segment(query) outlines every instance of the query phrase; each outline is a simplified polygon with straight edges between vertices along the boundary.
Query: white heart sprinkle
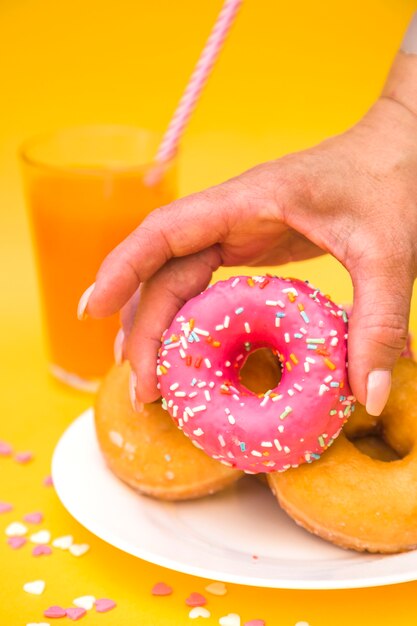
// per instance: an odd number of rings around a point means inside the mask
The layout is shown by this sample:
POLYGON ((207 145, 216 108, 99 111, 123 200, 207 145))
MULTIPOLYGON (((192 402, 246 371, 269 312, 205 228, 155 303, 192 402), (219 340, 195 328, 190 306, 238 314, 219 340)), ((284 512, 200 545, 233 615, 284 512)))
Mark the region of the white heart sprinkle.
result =
POLYGON ((206 591, 214 595, 221 596, 225 595, 227 593, 227 589, 224 583, 222 582, 214 582, 205 587, 206 591))
POLYGON ((36 580, 34 581, 25 583, 23 586, 23 590, 28 593, 35 595, 41 595, 45 589, 46 585, 45 581, 41 580, 36 580))
POLYGON ((53 540, 52 545, 57 548, 64 550, 68 550, 73 543, 73 536, 71 535, 64 535, 66 536, 59 537, 53 540))
POLYGON ((237 614, 231 613, 227 615, 220 618, 219 621, 220 626, 240 626, 241 622, 241 617, 237 614))
POLYGON ((51 533, 47 530, 42 530, 35 533, 30 536, 30 540, 32 543, 45 545, 49 543, 51 539, 51 533))
POLYGON ((195 619, 199 617, 205 618, 209 618, 211 614, 210 611, 203 607, 195 607, 190 610, 189 614, 189 618, 191 619, 195 619))
POLYGON ((74 556, 79 557, 85 554, 90 548, 91 547, 87 544, 74 544, 69 547, 69 552, 74 556))
POLYGON ((29 623, 25 626, 50 626, 50 624, 48 623, 42 622, 38 622, 36 623, 29 623))
POLYGON ((95 597, 91 595, 85 595, 87 596, 82 596, 77 598, 73 600, 73 603, 76 607, 83 608, 86 610, 91 610, 93 607, 96 601, 95 597))
POLYGON ((27 534, 28 530, 26 526, 19 522, 14 522, 10 524, 9 524, 5 530, 5 532, 6 536, 10 537, 14 537, 23 536, 27 534))
POLYGON ((308 622, 304 621, 300 621, 296 623, 295 626, 310 626, 308 622))

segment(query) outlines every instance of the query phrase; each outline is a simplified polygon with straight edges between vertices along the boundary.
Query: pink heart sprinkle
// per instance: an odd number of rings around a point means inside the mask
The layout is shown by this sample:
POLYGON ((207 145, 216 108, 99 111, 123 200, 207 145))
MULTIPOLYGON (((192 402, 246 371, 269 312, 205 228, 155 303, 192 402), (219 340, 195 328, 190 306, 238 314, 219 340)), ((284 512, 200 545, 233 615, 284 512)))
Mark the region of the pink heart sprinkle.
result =
POLYGON ((255 620, 251 620, 247 622, 245 622, 244 626, 265 626, 265 624, 266 624, 264 620, 256 619, 255 620))
POLYGON ((43 481, 44 486, 50 487, 48 486, 53 486, 53 483, 52 476, 49 475, 45 477, 43 481))
POLYGON ((32 513, 26 514, 23 518, 25 522, 34 524, 38 524, 42 522, 44 518, 43 519, 43 514, 40 512, 34 512, 32 513))
POLYGON ((101 599, 96 600, 95 605, 97 613, 98 612, 106 612, 116 607, 117 606, 116 602, 110 599, 103 598, 101 599))
POLYGON ((23 464, 25 464, 29 462, 33 459, 33 453, 29 451, 24 451, 26 452, 20 452, 15 454, 15 458, 16 462, 23 464))
POLYGON ((66 614, 70 619, 75 621, 79 619, 85 615, 87 611, 83 608, 79 607, 71 607, 67 609, 66 610, 66 614))
POLYGON ((50 618, 57 618, 66 617, 67 613, 66 614, 66 610, 59 606, 55 605, 48 608, 48 609, 44 611, 44 616, 50 618))
POLYGON ((4 441, 0 441, 0 456, 9 456, 12 452, 12 447, 8 443, 4 441))
POLYGON ((0 513, 3 513, 11 511, 13 508, 14 507, 10 504, 5 502, 1 502, 0 500, 0 513))
POLYGON ((207 602, 206 598, 202 595, 196 592, 192 592, 189 597, 185 600, 186 604, 191 607, 195 607, 204 606, 207 602))
POLYGON ((173 590, 170 586, 163 582, 159 582, 154 585, 151 592, 153 596, 167 596, 172 594, 173 590))
POLYGON ((27 539, 25 537, 13 536, 14 537, 9 537, 7 540, 8 545, 13 549, 18 549, 25 545, 27 543, 27 539))
POLYGON ((40 544, 34 547, 32 551, 32 555, 35 556, 49 555, 52 554, 52 550, 48 545, 40 544))

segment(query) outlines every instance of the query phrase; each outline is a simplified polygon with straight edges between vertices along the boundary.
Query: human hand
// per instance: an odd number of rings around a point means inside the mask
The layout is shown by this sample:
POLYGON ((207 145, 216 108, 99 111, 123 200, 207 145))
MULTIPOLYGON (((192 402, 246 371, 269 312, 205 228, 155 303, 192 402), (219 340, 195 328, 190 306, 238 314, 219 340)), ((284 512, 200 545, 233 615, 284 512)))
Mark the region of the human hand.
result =
POLYGON ((391 370, 406 342, 412 285, 416 275, 417 205, 417 116, 395 100, 382 96, 360 123, 344 134, 326 141, 314 148, 260 165, 225 183, 179 200, 152 212, 133 233, 108 255, 99 270, 94 288, 88 298, 88 314, 94 317, 108 316, 125 307, 122 319, 125 335, 123 351, 136 375, 132 380, 137 399, 148 402, 157 398, 156 357, 161 335, 183 303, 203 290, 208 284, 214 271, 221 265, 279 265, 329 252, 347 268, 354 284, 354 304, 349 326, 349 379, 353 392, 372 414, 381 413, 389 392, 391 370))

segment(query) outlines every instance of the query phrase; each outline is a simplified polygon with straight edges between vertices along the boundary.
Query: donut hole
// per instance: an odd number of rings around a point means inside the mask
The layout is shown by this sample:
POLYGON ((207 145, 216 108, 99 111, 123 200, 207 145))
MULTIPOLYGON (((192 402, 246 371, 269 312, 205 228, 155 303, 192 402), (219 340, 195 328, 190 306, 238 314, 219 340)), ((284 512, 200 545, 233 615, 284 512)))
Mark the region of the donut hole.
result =
POLYGON ((348 439, 360 452, 373 459, 385 462, 390 462, 399 460, 405 456, 400 454, 397 450, 394 449, 384 437, 382 425, 378 424, 367 431, 360 430, 355 434, 345 433, 348 439))
POLYGON ((274 389, 279 384, 282 374, 280 361, 276 353, 269 348, 260 348, 250 353, 246 359, 239 373, 239 379, 241 384, 248 390, 257 394, 263 394, 270 390, 274 389))

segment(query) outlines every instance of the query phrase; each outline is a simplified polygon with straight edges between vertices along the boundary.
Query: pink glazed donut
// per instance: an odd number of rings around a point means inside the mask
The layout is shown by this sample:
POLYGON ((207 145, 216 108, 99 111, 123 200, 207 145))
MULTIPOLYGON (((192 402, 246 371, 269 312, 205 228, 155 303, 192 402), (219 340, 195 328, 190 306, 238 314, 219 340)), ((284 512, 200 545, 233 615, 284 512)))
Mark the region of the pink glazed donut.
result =
POLYGON ((217 283, 186 303, 165 333, 159 353, 157 372, 164 406, 177 424, 196 446, 223 463, 249 473, 282 471, 319 458, 321 453, 334 441, 353 409, 355 400, 349 388, 346 365, 347 335, 347 317, 345 311, 307 283, 296 279, 285 279, 268 276, 239 276, 217 283), (278 353, 283 373, 277 387, 260 394, 252 393, 239 381, 239 371, 250 353, 265 346, 278 353))

